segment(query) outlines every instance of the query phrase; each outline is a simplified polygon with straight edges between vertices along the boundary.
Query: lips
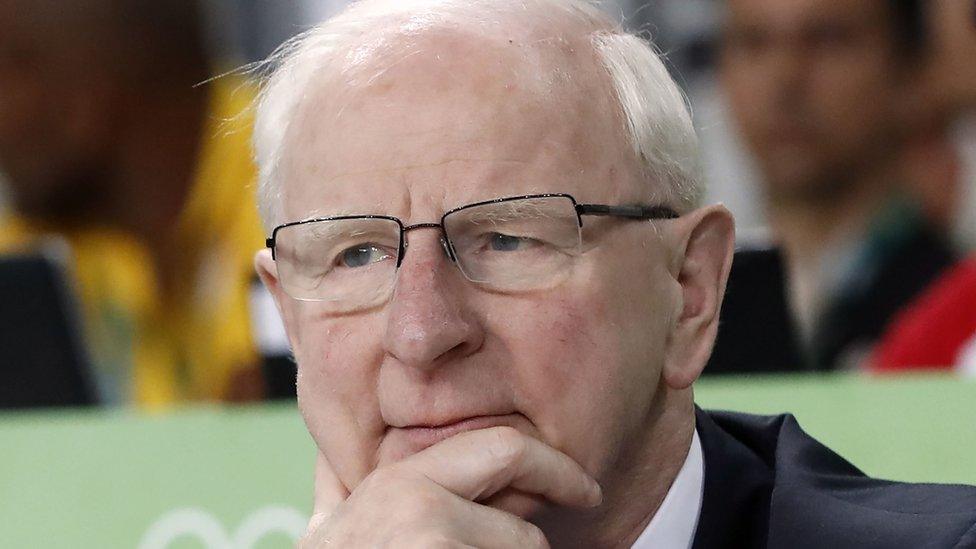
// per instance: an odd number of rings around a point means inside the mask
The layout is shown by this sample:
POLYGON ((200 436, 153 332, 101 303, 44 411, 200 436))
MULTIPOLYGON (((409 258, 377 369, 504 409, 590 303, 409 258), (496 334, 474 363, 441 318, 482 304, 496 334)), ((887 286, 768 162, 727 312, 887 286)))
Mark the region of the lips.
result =
POLYGON ((507 426, 516 427, 527 420, 520 413, 510 413, 495 415, 478 415, 466 417, 434 425, 418 424, 409 425, 402 427, 389 427, 387 437, 407 455, 421 451, 448 438, 463 432, 499 426, 507 426))

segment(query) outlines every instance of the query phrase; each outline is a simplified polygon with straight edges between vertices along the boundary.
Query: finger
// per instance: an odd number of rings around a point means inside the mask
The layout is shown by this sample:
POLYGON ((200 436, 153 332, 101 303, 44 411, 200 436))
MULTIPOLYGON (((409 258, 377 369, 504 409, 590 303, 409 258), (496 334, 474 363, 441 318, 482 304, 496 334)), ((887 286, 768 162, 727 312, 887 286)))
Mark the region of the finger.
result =
MULTIPOLYGON (((349 492, 338 478, 331 464, 320 450, 317 456, 315 471, 313 521, 322 522, 332 514, 337 506, 348 498, 349 492)), ((308 528, 312 528, 311 521, 308 528)))
POLYGON ((566 455, 532 437, 523 434, 511 427, 494 427, 457 434, 402 461, 399 466, 425 476, 455 494, 470 501, 482 500, 507 487, 542 496, 561 505, 588 507, 598 505, 602 499, 601 488, 578 464, 566 455))
POLYGON ((549 544, 541 530, 536 526, 510 513, 494 508, 470 502, 459 497, 462 502, 459 520, 455 524, 462 525, 463 530, 455 532, 455 537, 459 542, 482 549, 509 549, 513 547, 529 549, 548 548, 549 544))

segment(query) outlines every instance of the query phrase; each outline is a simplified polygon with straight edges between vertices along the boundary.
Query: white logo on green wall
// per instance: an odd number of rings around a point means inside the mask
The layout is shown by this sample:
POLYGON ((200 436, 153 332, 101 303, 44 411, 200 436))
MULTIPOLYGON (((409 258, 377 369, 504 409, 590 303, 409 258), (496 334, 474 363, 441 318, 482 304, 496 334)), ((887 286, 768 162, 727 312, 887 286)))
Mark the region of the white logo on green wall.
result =
POLYGON ((210 549, 248 549, 254 546, 267 535, 277 533, 286 535, 294 544, 304 533, 308 519, 294 508, 277 506, 267 506, 253 512, 244 518, 233 532, 229 532, 219 520, 209 511, 198 508, 184 508, 171 511, 160 517, 147 529, 138 546, 139 549, 167 549, 176 541, 186 538, 194 539, 210 549))

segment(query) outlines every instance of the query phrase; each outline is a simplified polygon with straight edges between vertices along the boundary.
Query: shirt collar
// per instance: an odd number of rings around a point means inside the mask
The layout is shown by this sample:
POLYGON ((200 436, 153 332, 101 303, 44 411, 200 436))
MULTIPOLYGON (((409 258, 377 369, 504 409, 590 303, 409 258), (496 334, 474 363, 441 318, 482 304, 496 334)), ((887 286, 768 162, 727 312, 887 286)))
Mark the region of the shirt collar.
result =
POLYGON ((664 548, 689 549, 692 545, 701 510, 704 484, 704 463, 701 444, 696 429, 686 459, 661 505, 648 525, 632 546, 632 549, 664 548))

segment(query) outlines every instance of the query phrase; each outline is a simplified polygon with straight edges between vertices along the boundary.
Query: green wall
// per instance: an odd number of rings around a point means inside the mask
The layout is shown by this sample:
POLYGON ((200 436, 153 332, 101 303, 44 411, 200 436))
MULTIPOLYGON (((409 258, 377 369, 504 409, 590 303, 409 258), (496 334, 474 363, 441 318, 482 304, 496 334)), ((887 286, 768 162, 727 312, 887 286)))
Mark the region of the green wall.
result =
MULTIPOLYGON (((67 412, 0 415, 0 548, 35 547, 290 547, 301 531, 311 503, 313 446, 293 406, 228 408, 191 408, 154 416, 121 411, 67 412)), ((806 430, 873 475, 902 480, 976 483, 976 383, 949 378, 919 378, 875 379, 847 376, 708 380, 697 385, 697 401, 704 407, 771 413, 791 410, 806 430)))

